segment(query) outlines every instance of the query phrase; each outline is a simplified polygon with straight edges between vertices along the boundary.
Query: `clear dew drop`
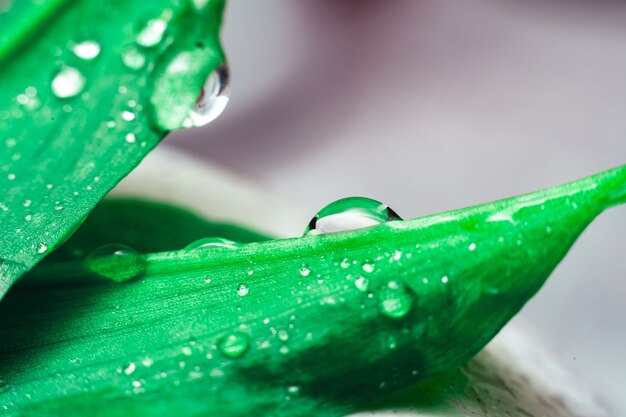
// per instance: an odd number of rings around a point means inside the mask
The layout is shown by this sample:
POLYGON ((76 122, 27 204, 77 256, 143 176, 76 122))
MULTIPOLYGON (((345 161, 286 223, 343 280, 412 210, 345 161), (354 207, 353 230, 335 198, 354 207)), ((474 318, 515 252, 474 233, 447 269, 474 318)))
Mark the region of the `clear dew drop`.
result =
POLYGON ((247 295, 249 293, 249 289, 245 284, 241 284, 238 286, 237 293, 238 295, 242 297, 247 295))
POLYGON ((392 318, 401 318, 407 315, 411 309, 413 300, 403 283, 395 281, 390 281, 386 286, 381 289, 379 296, 379 305, 381 313, 392 318))
POLYGON ((222 65, 209 75, 202 89, 194 107, 183 123, 183 127, 188 128, 203 126, 211 122, 221 115, 228 103, 229 99, 228 91, 229 75, 228 66, 222 65))
POLYGON ((72 52, 79 58, 86 60, 92 60, 96 58, 100 54, 101 50, 100 44, 92 40, 85 40, 72 46, 72 52))
POLYGON ((241 356, 248 350, 249 346, 249 339, 247 335, 240 333, 233 333, 221 339, 218 344, 218 350, 225 356, 229 358, 237 358, 241 356))
POLYGON ((144 67, 146 63, 146 59, 145 55, 134 46, 128 46, 122 53, 122 61, 125 66, 129 69, 133 71, 139 71, 144 67))
POLYGON ((206 238, 200 239, 191 243, 184 248, 184 250, 189 251, 201 251, 213 249, 236 249, 241 246, 239 243, 226 239, 213 237, 206 238))
POLYGON ((380 202, 372 199, 361 197, 349 197, 334 202, 330 204, 317 213, 310 222, 304 233, 315 234, 326 234, 359 229, 373 226, 390 221, 402 220, 392 209, 380 202))
POLYGON ((292 395, 295 395, 299 393, 300 391, 300 387, 295 385, 292 385, 287 388, 288 393, 292 395))
POLYGON ((56 74, 51 83, 51 87, 53 94, 59 98, 70 98, 79 94, 84 88, 86 80, 83 74, 78 69, 71 67, 64 67, 56 74))
POLYGON ((91 272, 103 278, 116 282, 123 282, 138 278, 145 274, 147 269, 147 262, 144 256, 128 246, 115 244, 109 244, 100 247, 92 252, 85 260, 86 268, 91 272))

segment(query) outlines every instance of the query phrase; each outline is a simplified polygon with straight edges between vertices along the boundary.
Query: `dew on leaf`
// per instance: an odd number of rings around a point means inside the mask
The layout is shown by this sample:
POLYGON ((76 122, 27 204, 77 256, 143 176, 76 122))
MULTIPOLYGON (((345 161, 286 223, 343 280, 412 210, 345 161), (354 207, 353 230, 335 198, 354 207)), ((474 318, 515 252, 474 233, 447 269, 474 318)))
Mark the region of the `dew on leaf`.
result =
POLYGON ((145 66, 146 60, 145 55, 134 46, 128 46, 122 53, 122 61, 125 66, 129 69, 135 71, 141 70, 145 66))
POLYGON ((74 44, 71 48, 73 53, 78 57, 84 60, 93 60, 99 55, 101 51, 101 47, 99 43, 92 40, 85 40, 81 42, 74 44))
POLYGON ((225 337, 220 340, 217 346, 220 352, 225 356, 229 358, 236 358, 241 356, 248 350, 249 346, 249 339, 247 335, 240 333, 234 333, 225 337))
POLYGON ((317 213, 310 222, 304 233, 314 234, 318 235, 359 229, 374 226, 389 221, 402 220, 394 211, 384 204, 378 201, 372 199, 360 197, 350 197, 335 201, 324 208, 317 213))
POLYGON ((59 98, 69 98, 78 95, 84 88, 86 80, 83 74, 77 69, 69 66, 61 69, 52 80, 51 87, 53 94, 59 98))
POLYGON ((412 298, 402 283, 395 281, 390 281, 386 286, 381 289, 379 296, 379 307, 381 312, 385 315, 394 318, 401 318, 407 315, 411 309, 412 305, 412 298))
POLYGON ((229 74, 227 65, 222 65, 210 74, 202 88, 194 107, 183 124, 184 128, 189 128, 203 126, 213 121, 223 112, 227 105, 229 100, 228 89, 229 74))
POLYGON ((237 249, 241 245, 238 243, 227 239, 214 237, 210 237, 208 238, 203 238, 193 242, 186 246, 183 250, 189 251, 193 251, 213 249, 215 248, 220 249, 237 249))
POLYGON ((147 272, 147 262, 144 256, 128 246, 115 244, 108 244, 96 249, 86 258, 85 263, 87 269, 91 272, 102 277, 115 282, 123 282, 138 278, 147 272))

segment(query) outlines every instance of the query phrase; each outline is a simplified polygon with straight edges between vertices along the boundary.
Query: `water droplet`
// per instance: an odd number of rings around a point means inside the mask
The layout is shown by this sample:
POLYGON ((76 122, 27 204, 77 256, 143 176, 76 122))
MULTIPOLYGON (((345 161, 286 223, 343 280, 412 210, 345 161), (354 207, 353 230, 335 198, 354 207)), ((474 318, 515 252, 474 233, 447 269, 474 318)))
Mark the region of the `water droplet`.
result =
POLYGON ((115 282, 122 282, 137 278, 145 274, 147 267, 147 262, 144 256, 143 256, 131 248, 123 245, 113 244, 107 244, 93 251, 85 260, 86 268, 93 273, 115 282))
POLYGON ((249 288, 244 284, 241 284, 238 286, 237 293, 238 295, 244 297, 242 296, 246 296, 249 292, 249 288))
POLYGON ((57 74, 52 81, 51 88, 54 95, 60 98, 69 98, 78 95, 83 89, 85 85, 85 78, 81 72, 77 69, 72 67, 63 67, 57 74))
POLYGON ((407 291, 403 283, 395 281, 391 281, 380 291, 379 300, 380 311, 387 316, 394 318, 401 318, 408 314, 411 309, 412 301, 411 295, 407 291))
POLYGON ((192 355, 192 351, 190 347, 186 346, 185 346, 181 348, 181 352, 185 355, 187 356, 191 356, 192 355))
POLYGON ((229 99, 228 90, 229 74, 227 65, 222 65, 215 70, 207 79, 200 93, 193 109, 189 114, 187 119, 183 122, 183 126, 187 128, 203 126, 211 122, 221 115, 228 103, 229 99))
POLYGON ((122 56, 122 61, 125 66, 130 70, 137 71, 141 69, 145 66, 146 60, 145 55, 141 52, 134 46, 129 46, 123 51, 122 56))
POLYGON ((37 253, 41 254, 47 251, 48 247, 45 244, 41 243, 37 251, 37 253))
POLYGON ((129 111, 122 111, 121 116, 125 121, 131 121, 135 119, 135 114, 129 111))
POLYGON ((249 339, 247 335, 239 333, 234 333, 227 336, 220 340, 218 344, 218 348, 221 353, 225 356, 229 358, 235 358, 239 357, 245 353, 249 347, 249 339))
POLYGON ((350 267, 351 263, 349 259, 348 258, 344 258, 341 262, 340 264, 341 268, 346 269, 350 267))
POLYGON ((240 245, 239 243, 226 239, 213 237, 206 238, 200 239, 191 243, 185 247, 185 251, 191 251, 204 250, 216 248, 231 249, 237 249, 240 245))
POLYGON ((101 50, 100 44, 92 40, 85 40, 72 46, 72 52, 78 57, 85 60, 92 60, 96 58, 100 54, 101 50))
POLYGON ((369 281, 366 277, 360 276, 354 282, 357 289, 361 291, 366 292, 369 288, 369 281))
POLYGON ((135 143, 136 141, 136 136, 134 133, 130 132, 125 135, 125 141, 128 143, 135 143))
POLYGON ((289 352, 289 348, 286 346, 281 346, 279 350, 280 353, 283 354, 288 354, 289 352))
POLYGON ((310 270, 307 265, 303 265, 300 269, 299 271, 302 276, 305 277, 309 275, 310 274, 310 270))
POLYGON ((468 247, 468 248, 470 251, 474 251, 475 250, 477 245, 475 244, 477 243, 471 243, 468 247))
POLYGON ((287 331, 283 329, 282 329, 277 332, 278 339, 284 342, 285 342, 289 339, 289 335, 287 331))
POLYGON ((349 197, 334 202, 330 204, 317 213, 306 228, 305 233, 316 234, 322 234, 339 232, 359 229, 374 226, 388 221, 401 220, 401 218, 390 208, 378 201, 372 199, 360 197, 349 197))
POLYGON ((363 271, 369 273, 373 272, 375 268, 375 264, 374 264, 370 262, 366 261, 362 266, 363 271))
POLYGON ((131 362, 124 370, 124 372, 126 375, 130 375, 135 372, 136 368, 136 364, 131 362))
POLYGON ((289 394, 290 394, 294 395, 299 393, 300 392, 300 388, 301 387, 293 385, 295 386, 289 386, 287 390, 289 394))
POLYGON ((135 39, 136 43, 141 46, 148 48, 154 47, 160 43, 167 28, 168 24, 167 20, 164 18, 158 18, 156 19, 152 19, 147 22, 143 28, 137 35, 135 39))

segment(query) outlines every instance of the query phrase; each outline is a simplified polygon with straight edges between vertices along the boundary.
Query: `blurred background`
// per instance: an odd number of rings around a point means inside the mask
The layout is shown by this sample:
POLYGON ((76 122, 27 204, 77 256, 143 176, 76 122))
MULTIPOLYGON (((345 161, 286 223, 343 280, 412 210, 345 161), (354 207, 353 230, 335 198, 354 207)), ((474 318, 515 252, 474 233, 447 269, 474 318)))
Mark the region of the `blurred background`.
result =
MULTIPOLYGON (((328 203, 344 196, 361 195, 384 201, 406 219, 536 190, 626 163, 626 1, 518 0, 310 1, 266 0, 259 2, 229 2, 223 38, 231 69, 231 102, 220 118, 204 128, 172 134, 166 142, 282 194, 313 214, 328 203)), ((586 232, 537 297, 532 300, 516 320, 528 322, 583 379, 589 381, 622 416, 626 411, 626 207, 605 212, 586 232)))

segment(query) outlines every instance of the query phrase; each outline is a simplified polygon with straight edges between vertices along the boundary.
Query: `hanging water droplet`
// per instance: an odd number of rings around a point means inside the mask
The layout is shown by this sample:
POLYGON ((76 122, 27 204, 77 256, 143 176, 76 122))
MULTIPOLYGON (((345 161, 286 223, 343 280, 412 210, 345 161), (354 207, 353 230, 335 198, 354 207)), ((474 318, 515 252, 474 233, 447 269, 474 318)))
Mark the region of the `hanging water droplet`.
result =
POLYGON ((131 248, 123 245, 113 244, 107 244, 93 251, 85 260, 86 268, 93 273, 112 281, 117 282, 122 282, 137 278, 145 274, 147 267, 147 262, 144 256, 143 256, 131 248))
POLYGON ((162 41, 163 37, 168 25, 166 18, 162 17, 163 18, 152 19, 147 22, 143 28, 137 35, 135 39, 136 43, 141 46, 148 48, 153 47, 157 45, 162 41))
POLYGON ((215 70, 207 79, 200 93, 193 109, 183 123, 184 128, 189 128, 203 126, 213 121, 223 112, 227 105, 229 100, 228 89, 229 74, 227 65, 222 65, 215 70))
POLYGON ((237 293, 238 295, 244 297, 242 296, 246 296, 249 292, 249 288, 244 284, 241 284, 238 286, 237 293))
POLYGON ((350 197, 333 202, 318 212, 306 228, 305 233, 316 234, 323 234, 354 230, 374 226, 389 221, 402 220, 392 209, 378 201, 372 199, 360 197, 350 197))
POLYGON ((369 288, 369 280, 363 276, 359 276, 354 282, 357 289, 361 291, 366 292, 369 288))
POLYGON ((129 69, 135 71, 141 70, 145 66, 146 60, 145 55, 134 46, 128 46, 122 53, 122 61, 125 66, 129 69))
POLYGON ((60 98, 68 98, 76 96, 83 90, 86 81, 84 76, 78 69, 71 67, 63 67, 56 75, 53 79, 51 84, 51 88, 54 95, 60 98))
POLYGON ((100 44, 92 40, 86 40, 79 43, 75 44, 71 47, 73 53, 78 57, 85 60, 92 60, 96 58, 100 54, 101 50, 100 44))
POLYGON ((221 339, 218 344, 218 348, 221 353, 225 356, 229 358, 236 358, 242 356, 246 352, 249 347, 249 339, 247 335, 240 333, 234 333, 221 339))
POLYGON ((241 246, 239 243, 226 239, 222 238, 212 237, 200 239, 191 243, 184 248, 187 251, 205 250, 210 249, 216 248, 231 249, 236 249, 241 246))
POLYGON ((411 310, 412 302, 412 298, 402 283, 395 281, 390 281, 386 286, 381 289, 379 297, 379 305, 381 313, 393 318, 402 318, 411 310))

